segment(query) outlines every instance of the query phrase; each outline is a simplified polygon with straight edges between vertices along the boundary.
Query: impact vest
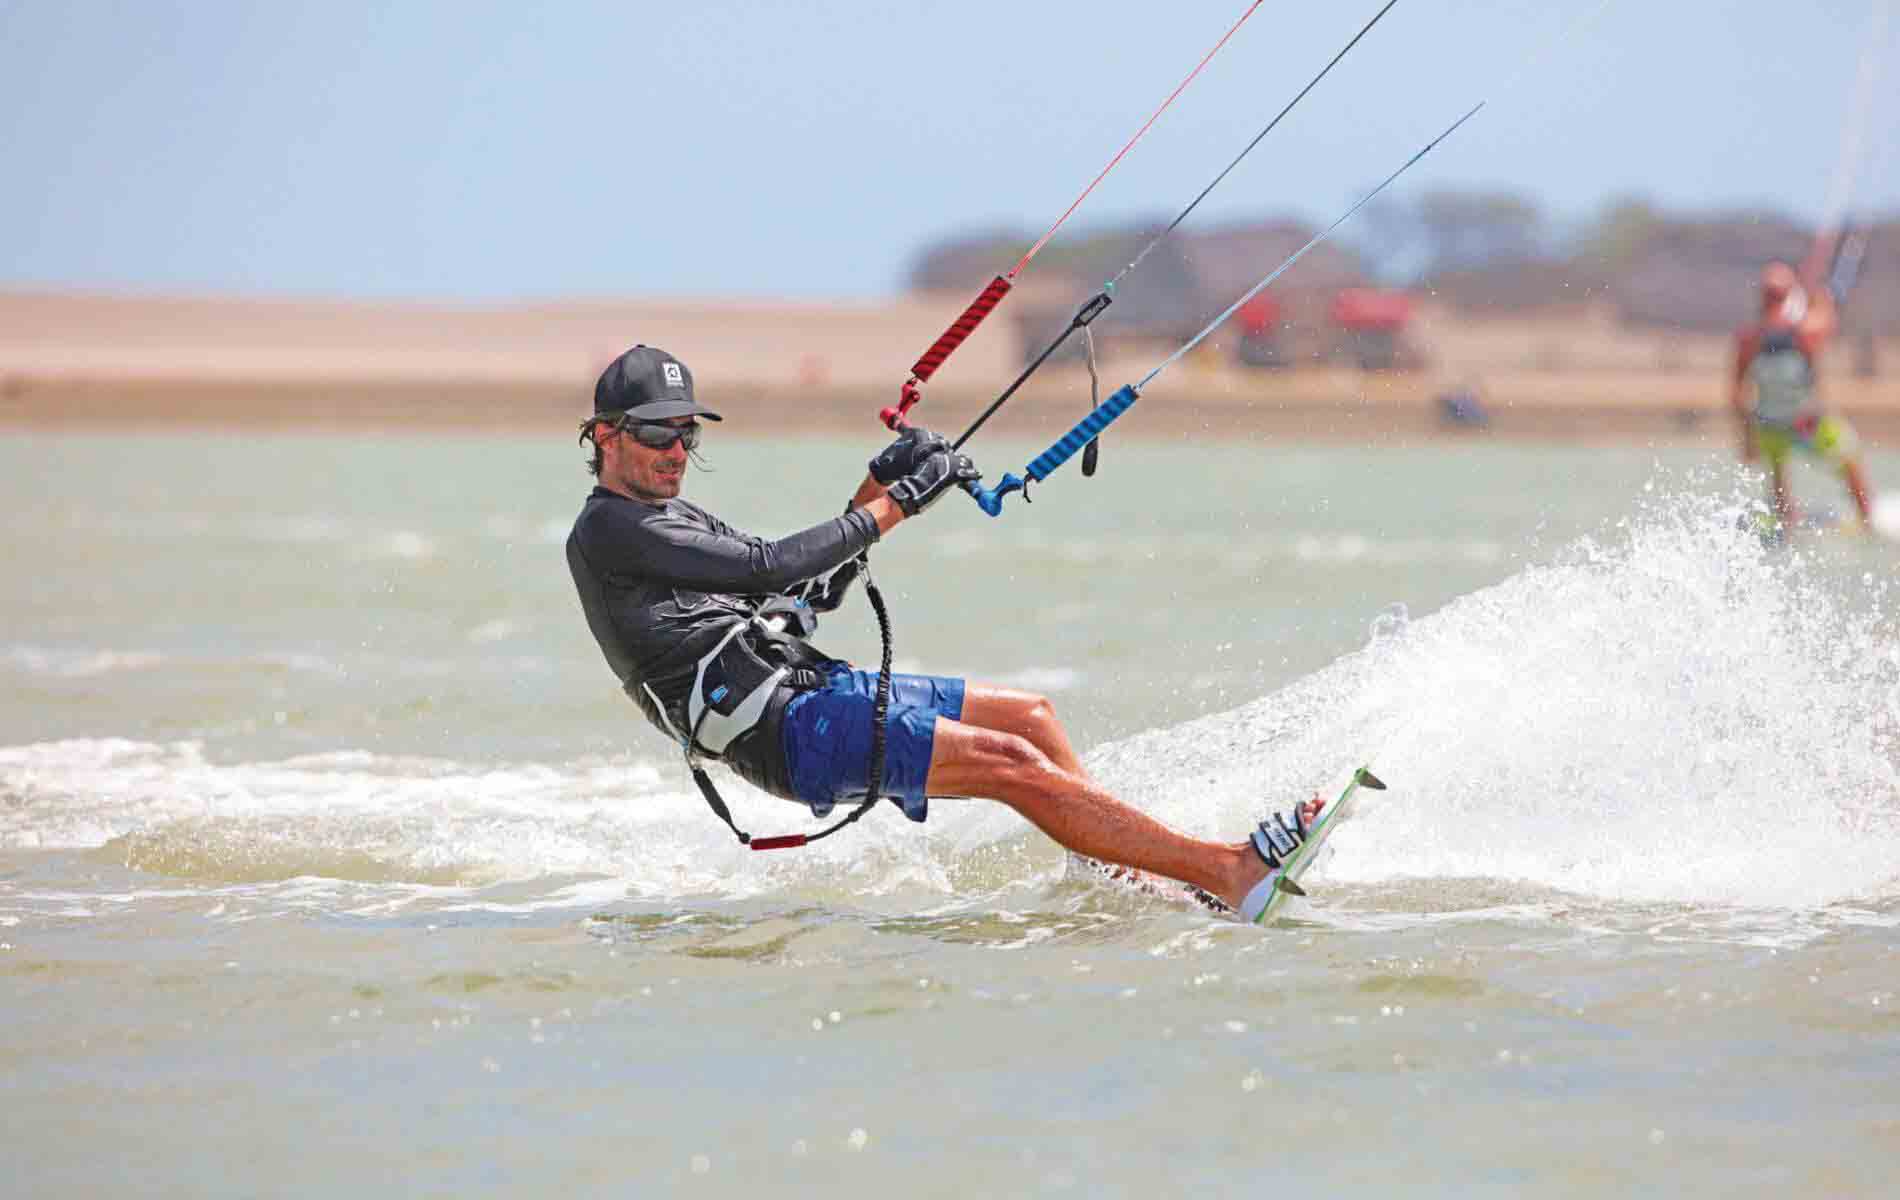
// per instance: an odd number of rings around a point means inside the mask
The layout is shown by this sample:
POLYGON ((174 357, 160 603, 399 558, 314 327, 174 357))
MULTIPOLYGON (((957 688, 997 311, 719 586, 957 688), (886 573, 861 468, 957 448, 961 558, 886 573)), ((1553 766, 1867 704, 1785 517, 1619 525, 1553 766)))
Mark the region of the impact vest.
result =
POLYGON ((1759 346, 1748 370, 1755 390, 1755 419, 1762 424, 1785 427, 1792 426, 1797 416, 1811 407, 1814 396, 1814 369, 1808 354, 1802 349, 1793 328, 1778 328, 1761 332, 1759 346))

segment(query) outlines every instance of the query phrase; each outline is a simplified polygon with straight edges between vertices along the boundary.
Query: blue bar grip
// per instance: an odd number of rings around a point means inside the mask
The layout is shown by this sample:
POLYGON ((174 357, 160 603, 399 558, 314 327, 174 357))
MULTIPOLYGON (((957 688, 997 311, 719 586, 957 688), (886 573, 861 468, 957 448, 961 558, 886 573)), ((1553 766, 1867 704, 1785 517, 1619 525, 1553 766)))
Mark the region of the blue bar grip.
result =
POLYGON ((994 517, 1001 516, 1003 498, 1010 493, 1024 490, 1028 481, 1042 482, 1073 455, 1091 442, 1116 419, 1134 405, 1140 396, 1133 385, 1125 385, 1088 414, 1060 439, 1032 461, 1026 469, 1027 480, 1007 472, 995 488, 984 488, 973 482, 963 485, 984 513, 994 517))
POLYGON ((1044 480, 1071 457, 1099 435, 1110 424, 1135 404, 1139 397, 1132 385, 1125 385, 1088 414, 1060 439, 1030 463, 1026 470, 1028 477, 1038 482, 1044 480))

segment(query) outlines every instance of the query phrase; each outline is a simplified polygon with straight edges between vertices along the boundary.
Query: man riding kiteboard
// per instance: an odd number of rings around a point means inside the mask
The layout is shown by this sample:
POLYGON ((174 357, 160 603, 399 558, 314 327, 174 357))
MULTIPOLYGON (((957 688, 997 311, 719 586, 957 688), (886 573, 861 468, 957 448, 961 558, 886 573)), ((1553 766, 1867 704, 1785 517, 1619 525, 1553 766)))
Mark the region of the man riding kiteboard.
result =
POLYGON ((1793 529, 1798 516, 1788 474, 1788 460, 1795 449, 1818 458, 1837 469, 1857 509, 1863 531, 1871 528, 1873 499, 1859 458, 1858 439, 1850 424, 1824 407, 1817 384, 1817 363, 1822 350, 1838 328, 1838 294, 1846 282, 1822 278, 1839 235, 1820 239, 1799 272, 1781 261, 1768 263, 1760 275, 1761 318, 1737 330, 1730 390, 1731 403, 1741 429, 1743 461, 1766 458, 1771 474, 1772 500, 1780 533, 1793 529))
MULTIPOLYGON (((926 820, 929 797, 979 797, 1002 801, 1073 853, 1182 881, 1253 919, 1266 908, 1274 873, 1306 837, 1322 805, 1318 797, 1262 823, 1248 841, 1225 845, 1187 837, 1117 799, 1088 776, 1045 696, 951 677, 892 674, 882 747, 875 746, 878 675, 823 654, 808 641, 819 613, 836 607, 859 572, 865 551, 898 524, 927 510, 946 492, 980 477, 972 462, 935 434, 913 425, 876 456, 843 515, 774 541, 742 533, 679 496, 705 421, 722 418, 696 403, 692 375, 678 359, 654 347, 636 346, 615 360, 597 380, 593 415, 580 426, 597 481, 567 539, 566 554, 587 623, 615 676, 648 718, 685 751, 708 802, 729 825, 732 817, 696 762, 716 758, 759 788, 825 816, 839 803, 864 800, 873 757, 884 760, 878 790, 914 821, 926 820)), ((739 833, 754 848, 803 843, 807 838, 758 839, 739 833)))

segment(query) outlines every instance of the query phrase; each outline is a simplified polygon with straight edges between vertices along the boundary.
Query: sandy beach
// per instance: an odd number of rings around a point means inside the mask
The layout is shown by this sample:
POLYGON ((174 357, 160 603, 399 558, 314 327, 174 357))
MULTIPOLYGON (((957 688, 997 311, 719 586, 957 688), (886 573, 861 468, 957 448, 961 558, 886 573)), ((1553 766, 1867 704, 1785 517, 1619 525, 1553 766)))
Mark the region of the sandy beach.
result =
MULTIPOLYGON (((726 299, 604 300, 478 306, 296 299, 98 295, 14 291, 0 294, 0 426, 49 428, 118 425, 223 428, 458 428, 539 430, 564 427, 586 411, 593 376, 617 351, 638 340, 666 347, 693 366, 702 398, 720 405, 738 429, 829 432, 862 426, 892 399, 909 363, 968 299, 947 294, 908 296, 875 305, 726 299)), ((1488 410, 1490 435, 1583 442, 1727 438, 1724 338, 1626 329, 1592 308, 1512 319, 1471 319, 1427 302, 1407 334, 1429 365, 1413 371, 1372 373, 1330 366, 1265 371, 1240 368, 1219 336, 1158 382, 1143 398, 1171 407, 1166 425, 1127 420, 1126 435, 1251 434, 1342 440, 1470 435, 1441 421, 1435 397, 1456 386, 1476 386, 1488 410)), ((948 427, 968 421, 1013 376, 1022 352, 1015 326, 994 318, 971 338, 931 384, 923 420, 948 427)), ((1876 346, 1872 377, 1837 350, 1826 365, 1827 393, 1873 443, 1900 441, 1900 342, 1876 346)), ((1029 394, 1080 416, 1089 406, 1087 376, 1072 365, 1046 369, 1029 394)), ((1133 344, 1111 352, 1102 364, 1105 389, 1143 374, 1170 349, 1133 344)))

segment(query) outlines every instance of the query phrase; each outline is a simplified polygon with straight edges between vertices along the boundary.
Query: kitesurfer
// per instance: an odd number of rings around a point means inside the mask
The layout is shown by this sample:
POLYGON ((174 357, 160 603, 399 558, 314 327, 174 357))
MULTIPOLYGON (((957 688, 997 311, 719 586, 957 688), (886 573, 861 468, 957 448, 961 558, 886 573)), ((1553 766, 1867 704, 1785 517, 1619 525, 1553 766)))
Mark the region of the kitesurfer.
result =
MULTIPOLYGON (((765 792, 805 804, 818 817, 866 796, 878 674, 825 655, 809 642, 818 613, 835 608, 858 573, 865 551, 898 524, 924 512, 946 492, 980 476, 971 461, 933 433, 913 425, 876 456, 842 515, 773 541, 743 533, 679 496, 706 422, 722 418, 696 402, 692 375, 678 359, 655 347, 635 346, 610 364, 597 381, 593 414, 580 427, 597 481, 567 539, 566 554, 587 623, 616 678, 646 716, 693 758, 716 758, 765 792)), ((1186 882, 1250 916, 1265 905, 1270 870, 1302 840, 1321 806, 1318 797, 1266 822, 1244 843, 1224 844, 1189 838, 1110 795, 1086 773, 1047 697, 1024 691, 951 677, 893 674, 888 717, 881 791, 916 822, 926 819, 929 797, 980 797, 1004 802, 1074 853, 1186 882)))
POLYGON ((1858 439, 1851 425, 1823 405, 1817 379, 1818 357, 1838 328, 1838 299, 1822 278, 1832 239, 1822 239, 1799 271, 1782 261, 1770 262, 1759 278, 1760 318, 1737 329, 1729 398, 1740 427, 1743 461, 1765 458, 1771 474, 1771 495, 1779 530, 1791 530, 1798 516, 1788 476, 1788 462, 1795 449, 1816 457, 1837 470, 1858 511, 1863 530, 1871 526, 1872 497, 1859 456, 1858 439))

